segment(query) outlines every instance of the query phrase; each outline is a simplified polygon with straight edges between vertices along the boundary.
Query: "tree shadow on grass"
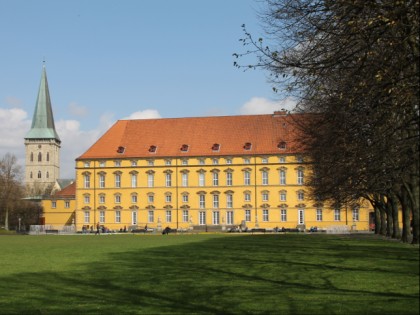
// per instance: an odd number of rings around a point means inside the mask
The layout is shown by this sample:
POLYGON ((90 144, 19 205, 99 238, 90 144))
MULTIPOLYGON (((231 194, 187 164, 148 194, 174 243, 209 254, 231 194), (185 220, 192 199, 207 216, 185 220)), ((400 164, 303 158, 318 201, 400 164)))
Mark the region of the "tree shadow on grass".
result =
POLYGON ((58 273, 41 273, 29 272, 0 279, 1 305, 0 313, 31 314, 231 314, 386 314, 418 314, 418 257, 400 247, 365 246, 346 238, 341 240, 331 237, 306 238, 281 235, 250 236, 219 237, 205 241, 135 250, 119 253, 109 253, 105 259, 89 263, 84 270, 65 271, 58 273), (403 282, 411 281, 406 289, 394 287, 393 282, 399 280, 403 282), (391 264, 396 256, 406 258, 400 260, 398 266, 391 264), (365 281, 370 281, 372 285, 366 285, 365 281))

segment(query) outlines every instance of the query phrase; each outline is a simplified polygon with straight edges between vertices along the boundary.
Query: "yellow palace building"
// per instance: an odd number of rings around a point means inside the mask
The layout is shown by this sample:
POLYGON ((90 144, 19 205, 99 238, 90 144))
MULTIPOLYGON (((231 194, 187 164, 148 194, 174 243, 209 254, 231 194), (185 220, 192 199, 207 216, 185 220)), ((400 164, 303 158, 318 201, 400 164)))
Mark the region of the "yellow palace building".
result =
MULTIPOLYGON (((310 173, 310 166, 300 146, 296 122, 306 116, 280 111, 270 115, 254 115, 117 121, 104 135, 76 160, 75 194, 72 202, 69 196, 67 205, 75 203, 69 218, 69 209, 63 209, 62 224, 73 223, 78 232, 85 228, 91 229, 98 224, 111 230, 151 228, 159 231, 166 227, 187 231, 225 231, 239 226, 243 229, 272 229, 276 228, 296 229, 309 229, 312 225, 322 229, 340 226, 361 230, 369 230, 369 209, 363 204, 353 208, 333 207, 310 200, 305 180, 310 173)), ((43 201, 45 225, 49 223, 54 212, 57 223, 58 196, 43 201)))

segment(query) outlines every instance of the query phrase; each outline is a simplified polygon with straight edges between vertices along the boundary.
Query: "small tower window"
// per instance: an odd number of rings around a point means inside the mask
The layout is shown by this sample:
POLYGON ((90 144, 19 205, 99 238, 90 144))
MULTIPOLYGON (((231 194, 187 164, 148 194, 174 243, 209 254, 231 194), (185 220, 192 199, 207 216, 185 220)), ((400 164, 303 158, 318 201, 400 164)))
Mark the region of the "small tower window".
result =
POLYGON ((41 162, 42 160, 42 154, 40 151, 38 154, 38 162, 41 162))
POLYGON ((156 153, 157 147, 158 146, 152 145, 151 145, 148 151, 151 153, 156 153))
POLYGON ((124 153, 125 149, 125 147, 121 146, 119 146, 117 150, 117 153, 122 154, 124 153))
POLYGON ((246 142, 243 147, 245 151, 246 150, 251 150, 252 144, 250 142, 246 142))
POLYGON ((34 158, 33 152, 31 152, 30 157, 30 161, 33 162, 34 158))
POLYGON ((50 159, 49 155, 49 152, 47 152, 46 159, 46 160, 48 163, 50 159))
POLYGON ((41 177, 41 171, 38 171, 38 179, 42 178, 41 177))
POLYGON ((183 144, 180 149, 182 152, 187 152, 189 148, 189 145, 187 144, 183 144))
POLYGON ((32 180, 33 176, 33 173, 31 171, 30 173, 30 177, 32 180))

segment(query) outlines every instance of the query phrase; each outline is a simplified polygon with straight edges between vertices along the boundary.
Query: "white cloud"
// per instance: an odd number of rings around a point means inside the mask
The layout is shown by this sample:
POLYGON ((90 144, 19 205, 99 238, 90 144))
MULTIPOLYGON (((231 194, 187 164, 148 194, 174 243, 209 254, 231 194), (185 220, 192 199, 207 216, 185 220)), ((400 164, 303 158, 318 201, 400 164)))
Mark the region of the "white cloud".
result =
POLYGON ((132 113, 130 116, 123 118, 124 119, 132 120, 137 119, 150 119, 161 118, 161 116, 157 110, 153 109, 145 109, 145 110, 132 113))
POLYGON ((75 116, 82 117, 86 116, 88 113, 88 111, 86 107, 82 106, 75 102, 70 102, 68 106, 70 113, 75 116))
POLYGON ((246 115, 265 114, 271 114, 275 111, 279 110, 284 109, 292 111, 295 107, 297 103, 294 99, 289 97, 282 100, 276 101, 269 100, 265 98, 259 97, 254 97, 243 105, 240 109, 240 114, 246 115))
POLYGON ((13 96, 9 96, 5 98, 5 103, 13 107, 20 107, 22 103, 22 100, 13 96))

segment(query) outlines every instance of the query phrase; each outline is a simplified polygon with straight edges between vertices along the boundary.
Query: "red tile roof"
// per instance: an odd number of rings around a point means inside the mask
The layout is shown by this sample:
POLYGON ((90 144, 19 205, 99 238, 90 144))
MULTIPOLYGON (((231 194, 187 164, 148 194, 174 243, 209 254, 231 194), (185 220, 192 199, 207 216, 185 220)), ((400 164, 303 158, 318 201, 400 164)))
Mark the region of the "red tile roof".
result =
POLYGON ((55 197, 59 197, 66 198, 75 197, 76 189, 76 183, 74 182, 72 183, 61 190, 55 193, 54 196, 55 197))
POLYGON ((223 156, 256 155, 290 153, 303 152, 299 142, 299 131, 296 122, 302 120, 304 115, 299 114, 277 115, 256 115, 205 117, 161 119, 129 120, 119 120, 95 143, 77 159, 126 158, 182 157, 201 156, 223 156), (285 150, 278 147, 280 142, 286 142, 287 146, 285 150), (245 143, 251 143, 250 151, 244 149, 245 143), (220 148, 216 151, 212 149, 215 144, 220 144, 220 148), (187 151, 180 150, 184 145, 189 146, 187 151), (151 146, 156 146, 155 153, 150 152, 151 146), (120 146, 124 148, 123 153, 117 153, 121 150, 120 146))

